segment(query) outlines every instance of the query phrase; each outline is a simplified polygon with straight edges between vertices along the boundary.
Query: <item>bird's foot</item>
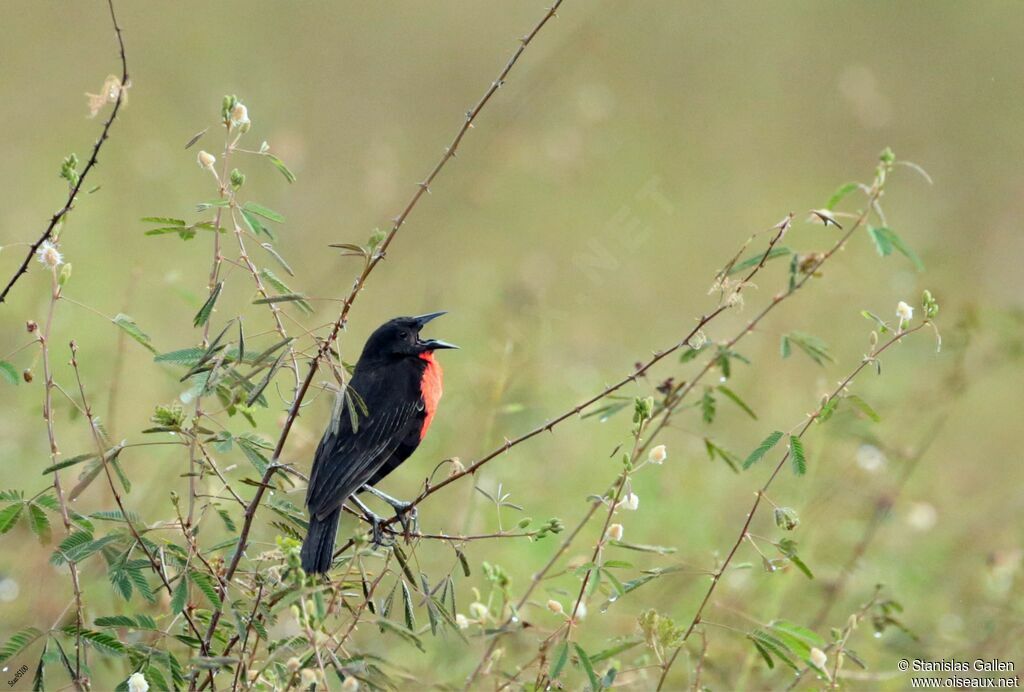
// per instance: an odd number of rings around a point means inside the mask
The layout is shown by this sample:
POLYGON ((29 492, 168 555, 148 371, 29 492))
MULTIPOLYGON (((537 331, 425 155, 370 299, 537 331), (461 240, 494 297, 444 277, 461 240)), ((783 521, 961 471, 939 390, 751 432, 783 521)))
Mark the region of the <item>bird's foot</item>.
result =
POLYGON ((419 529, 418 520, 418 509, 411 503, 397 503, 392 506, 395 510, 396 517, 401 525, 407 542, 409 541, 412 533, 418 533, 419 529))
POLYGON ((386 537, 385 526, 387 520, 375 513, 369 512, 365 518, 370 523, 371 529, 371 543, 374 548, 385 547, 389 546, 394 543, 394 540, 386 537))
POLYGON ((411 534, 419 531, 417 507, 411 502, 403 502, 371 486, 367 485, 362 489, 373 494, 385 502, 393 508, 397 519, 401 525, 407 541, 411 539, 411 534))

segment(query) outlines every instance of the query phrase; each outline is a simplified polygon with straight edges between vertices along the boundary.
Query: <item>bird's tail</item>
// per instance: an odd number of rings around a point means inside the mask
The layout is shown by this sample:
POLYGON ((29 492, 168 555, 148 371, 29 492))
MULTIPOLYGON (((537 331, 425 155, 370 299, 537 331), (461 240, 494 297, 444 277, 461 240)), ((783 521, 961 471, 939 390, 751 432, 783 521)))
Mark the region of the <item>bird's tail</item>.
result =
POLYGON ((336 535, 338 528, 341 511, 340 507, 322 520, 314 515, 310 516, 308 532, 301 549, 301 558, 302 566, 306 573, 311 574, 327 573, 331 565, 336 535))

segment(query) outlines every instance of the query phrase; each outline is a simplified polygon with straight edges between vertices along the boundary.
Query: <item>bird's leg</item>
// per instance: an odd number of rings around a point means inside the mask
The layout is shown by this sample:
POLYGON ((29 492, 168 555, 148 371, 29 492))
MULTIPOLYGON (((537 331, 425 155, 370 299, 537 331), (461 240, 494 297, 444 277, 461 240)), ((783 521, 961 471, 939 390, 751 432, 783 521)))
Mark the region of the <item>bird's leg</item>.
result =
POLYGON ((410 502, 403 502, 369 485, 363 485, 362 490, 373 494, 392 507, 395 511, 397 517, 402 526, 407 538, 409 538, 410 532, 418 532, 418 513, 416 507, 410 502))
POLYGON ((383 527, 386 520, 376 514, 371 510, 361 501, 353 495, 350 499, 365 515, 366 520, 370 523, 372 534, 372 544, 376 547, 384 546, 384 532, 383 527))

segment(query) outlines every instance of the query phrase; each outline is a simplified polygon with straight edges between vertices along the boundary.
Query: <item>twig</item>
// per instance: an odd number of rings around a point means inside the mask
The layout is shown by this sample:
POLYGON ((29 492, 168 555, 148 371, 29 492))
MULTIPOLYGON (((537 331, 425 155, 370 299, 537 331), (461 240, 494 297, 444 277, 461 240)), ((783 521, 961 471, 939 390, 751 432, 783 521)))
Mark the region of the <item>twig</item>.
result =
MULTIPOLYGON (((395 219, 390 230, 355 282, 328 336, 321 344, 309 367, 308 373, 296 393, 273 453, 272 462, 276 463, 281 455, 301 406, 318 369, 320 362, 330 350, 331 345, 345 326, 350 309, 364 286, 370 274, 383 259, 397 233, 429 187, 450 159, 454 158, 463 138, 487 103, 504 82, 511 70, 533 39, 554 15, 563 0, 556 0, 529 34, 521 39, 519 45, 495 81, 491 84, 475 107, 467 113, 464 121, 454 138, 427 177, 418 187, 404 209, 395 219)), ((272 464, 263 476, 262 480, 246 510, 243 521, 236 550, 225 572, 225 580, 230 581, 234 576, 245 550, 257 509, 273 475, 278 467, 272 464)), ((224 602, 214 609, 204 641, 208 644, 222 615, 224 602)))
MULTIPOLYGON (((747 538, 749 529, 766 492, 791 456, 791 448, 782 457, 768 478, 755 495, 755 499, 747 514, 741 529, 725 559, 713 575, 709 586, 699 606, 682 639, 682 643, 674 652, 664 667, 658 686, 659 691, 663 686, 669 672, 688 638, 700 623, 704 611, 723 575, 743 542, 747 538)), ((898 331, 893 337, 864 357, 859 364, 833 391, 806 420, 794 437, 802 438, 825 408, 842 394, 853 380, 870 364, 876 361, 879 356, 903 338, 929 325, 929 321, 925 320, 916 327, 898 331)))
POLYGON ((20 277, 26 273, 33 256, 42 244, 51 238, 56 227, 73 207, 76 197, 89 173, 97 163, 100 150, 109 135, 109 131, 121 107, 129 79, 122 33, 116 17, 112 0, 107 0, 110 14, 117 38, 122 69, 122 75, 114 105, 102 129, 100 137, 95 142, 89 159, 69 193, 64 206, 51 217, 44 232, 30 247, 25 259, 0 294, 0 303, 4 302, 8 294, 20 277))

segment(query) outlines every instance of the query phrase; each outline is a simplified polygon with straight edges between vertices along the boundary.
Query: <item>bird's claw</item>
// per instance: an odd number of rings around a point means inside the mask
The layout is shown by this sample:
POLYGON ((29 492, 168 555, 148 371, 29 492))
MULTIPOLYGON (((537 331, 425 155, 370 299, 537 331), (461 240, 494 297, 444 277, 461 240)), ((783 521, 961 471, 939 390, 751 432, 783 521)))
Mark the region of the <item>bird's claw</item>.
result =
POLYGON ((407 543, 410 539, 412 533, 418 533, 419 529, 418 520, 418 508, 411 503, 400 503, 392 506, 394 506, 396 517, 402 527, 407 543))

